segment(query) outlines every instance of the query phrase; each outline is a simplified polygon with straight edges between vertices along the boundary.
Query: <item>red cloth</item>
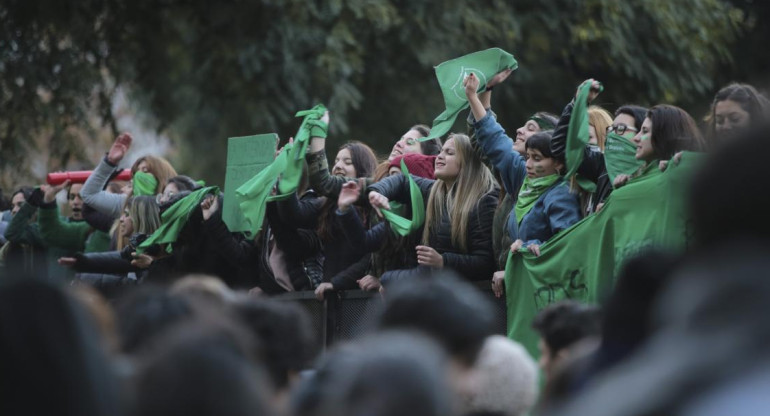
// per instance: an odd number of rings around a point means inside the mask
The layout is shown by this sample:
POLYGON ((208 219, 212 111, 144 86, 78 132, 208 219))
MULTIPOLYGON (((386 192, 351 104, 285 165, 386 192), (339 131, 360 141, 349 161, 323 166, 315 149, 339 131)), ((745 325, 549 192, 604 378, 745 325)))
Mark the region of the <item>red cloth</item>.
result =
POLYGON ((431 179, 435 179, 434 173, 435 169, 435 163, 436 155, 424 155, 417 153, 411 153, 405 155, 399 156, 395 158, 390 162, 389 167, 400 167, 401 160, 403 159, 410 173, 416 176, 431 179))

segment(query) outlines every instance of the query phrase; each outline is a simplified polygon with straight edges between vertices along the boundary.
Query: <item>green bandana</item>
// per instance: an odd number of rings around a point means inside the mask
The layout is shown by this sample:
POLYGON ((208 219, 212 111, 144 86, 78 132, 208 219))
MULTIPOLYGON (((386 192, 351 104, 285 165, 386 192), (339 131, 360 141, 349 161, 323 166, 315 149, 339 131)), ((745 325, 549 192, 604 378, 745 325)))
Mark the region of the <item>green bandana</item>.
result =
POLYGON ((545 177, 530 179, 528 176, 524 181, 518 196, 515 207, 515 211, 517 222, 520 223, 526 214, 530 212, 537 200, 552 186, 562 178, 557 174, 553 174, 545 177))
POLYGON ((159 228, 137 248, 137 252, 141 253, 153 244, 168 244, 166 251, 171 254, 172 248, 171 243, 176 242, 179 233, 186 223, 190 215, 201 203, 208 195, 219 195, 219 188, 215 186, 212 187, 202 188, 193 192, 176 202, 162 213, 161 218, 161 227, 159 228))
POLYGON ((546 130, 551 130, 555 128, 555 125, 550 121, 546 119, 536 115, 534 115, 527 120, 531 120, 537 123, 541 130, 545 131, 546 130))
MULTIPOLYGON (((585 82, 579 87, 575 102, 568 127, 565 155, 567 168, 566 178, 572 178, 576 173, 583 160, 585 149, 589 142, 589 131, 588 106, 587 100, 592 84, 592 79, 585 82)), ((585 191, 592 192, 595 190, 595 184, 585 178, 578 176, 576 179, 579 186, 585 191)))
POLYGON ((156 195, 156 190, 158 185, 158 181, 152 174, 140 171, 137 171, 133 176, 132 182, 133 188, 133 196, 152 196, 156 195))
POLYGON ((243 214, 248 230, 244 233, 250 237, 254 237, 261 228, 264 217, 266 202, 285 199, 296 192, 302 175, 304 159, 310 137, 325 137, 327 125, 320 120, 326 110, 324 106, 320 104, 309 110, 298 112, 295 116, 304 118, 292 144, 287 144, 273 162, 248 181, 239 187, 235 193, 240 209, 243 214), (279 178, 277 195, 269 195, 279 178))
POLYGON ((399 215, 398 211, 403 211, 402 207, 394 202, 390 204, 391 210, 382 209, 381 211, 386 220, 390 222, 391 229, 396 233, 402 236, 407 236, 413 231, 418 229, 424 223, 425 213, 425 208, 422 193, 409 173, 403 159, 401 161, 401 168, 403 175, 407 177, 409 182, 412 212, 412 219, 410 220, 399 215))
POLYGON ((636 172, 643 163, 635 158, 636 149, 636 145, 626 138, 613 132, 606 136, 604 156, 606 168, 611 184, 619 174, 623 174, 630 175, 636 172))

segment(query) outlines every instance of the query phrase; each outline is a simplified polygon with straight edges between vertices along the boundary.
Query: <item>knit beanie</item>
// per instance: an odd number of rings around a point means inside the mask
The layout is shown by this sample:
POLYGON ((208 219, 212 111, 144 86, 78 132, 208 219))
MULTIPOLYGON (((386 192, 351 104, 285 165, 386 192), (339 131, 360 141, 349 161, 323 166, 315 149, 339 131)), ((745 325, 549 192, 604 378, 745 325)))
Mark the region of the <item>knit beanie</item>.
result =
POLYGON ((400 167, 401 160, 403 159, 407 168, 411 174, 417 176, 429 179, 435 179, 434 173, 436 155, 425 155, 417 153, 411 153, 405 155, 399 156, 395 158, 390 162, 389 167, 400 167))

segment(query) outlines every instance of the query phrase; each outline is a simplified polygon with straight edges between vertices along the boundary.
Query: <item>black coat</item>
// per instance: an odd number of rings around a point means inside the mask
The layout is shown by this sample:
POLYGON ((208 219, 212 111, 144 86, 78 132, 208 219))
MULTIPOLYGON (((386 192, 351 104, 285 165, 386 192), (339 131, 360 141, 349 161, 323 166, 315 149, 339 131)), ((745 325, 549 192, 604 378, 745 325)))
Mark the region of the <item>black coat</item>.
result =
MULTIPOLYGON (((493 274, 496 268, 492 246, 492 227, 494 212, 498 202, 498 191, 495 189, 482 197, 470 215, 466 242, 467 252, 463 253, 460 249, 452 244, 450 219, 448 214, 443 215, 438 225, 430 232, 428 245, 442 255, 445 267, 453 269, 468 280, 486 280, 493 274)), ((377 191, 392 200, 407 204, 410 202, 409 181, 403 174, 387 178, 370 186, 367 191, 377 191)), ((385 284, 389 281, 404 279, 427 273, 429 269, 421 266, 411 269, 390 271, 383 274, 382 279, 385 284)), ((436 181, 412 176, 422 193, 425 201, 427 201, 432 187, 436 181)))

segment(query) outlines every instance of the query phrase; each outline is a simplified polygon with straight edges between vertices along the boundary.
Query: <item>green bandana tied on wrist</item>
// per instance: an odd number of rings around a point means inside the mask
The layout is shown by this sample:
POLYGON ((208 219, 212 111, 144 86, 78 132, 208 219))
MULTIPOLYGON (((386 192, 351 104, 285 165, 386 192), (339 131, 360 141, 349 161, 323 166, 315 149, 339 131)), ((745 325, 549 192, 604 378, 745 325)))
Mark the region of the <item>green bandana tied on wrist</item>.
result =
POLYGON ((392 209, 382 209, 381 211, 386 220, 389 221, 392 230, 397 234, 403 236, 408 236, 411 232, 420 228, 424 222, 425 214, 425 209, 423 197, 421 191, 408 171, 408 170, 402 158, 401 163, 402 174, 408 178, 410 189, 410 195, 412 211, 412 220, 402 217, 398 212, 403 210, 400 205, 394 202, 390 203, 392 209))
POLYGON ((613 183, 616 177, 621 174, 630 175, 634 173, 642 166, 643 162, 635 158, 636 146, 631 140, 613 132, 607 135, 605 145, 604 157, 606 169, 611 183, 613 183))
POLYGON ((138 171, 134 173, 132 180, 133 194, 135 196, 154 196, 157 192, 158 181, 152 174, 141 171, 138 171))
POLYGON ((235 194, 249 230, 244 233, 252 239, 258 233, 262 226, 267 202, 285 199, 295 193, 301 180, 304 161, 310 137, 326 137, 327 131, 327 125, 321 119, 326 110, 324 106, 320 104, 309 110, 297 112, 296 117, 305 117, 292 143, 285 145, 280 153, 273 162, 236 190, 235 194), (277 194, 273 196, 269 195, 275 186, 278 181, 277 194))
POLYGON ((543 177, 532 179, 528 177, 524 180, 515 205, 515 211, 517 222, 520 224, 525 215, 530 212, 537 200, 552 186, 561 179, 558 174, 554 174, 543 177))
POLYGON ((161 218, 162 225, 148 238, 137 247, 137 252, 141 253, 154 244, 167 244, 166 251, 171 254, 172 248, 171 243, 176 242, 179 233, 187 222, 191 214, 201 203, 207 196, 212 195, 219 196, 219 188, 213 185, 212 187, 202 188, 193 192, 176 202, 162 213, 161 218))

